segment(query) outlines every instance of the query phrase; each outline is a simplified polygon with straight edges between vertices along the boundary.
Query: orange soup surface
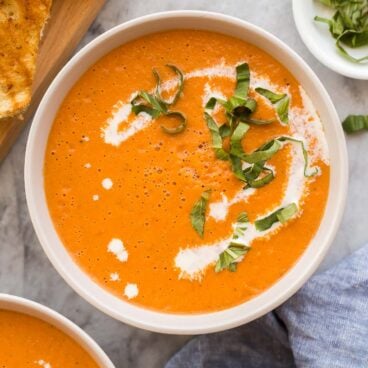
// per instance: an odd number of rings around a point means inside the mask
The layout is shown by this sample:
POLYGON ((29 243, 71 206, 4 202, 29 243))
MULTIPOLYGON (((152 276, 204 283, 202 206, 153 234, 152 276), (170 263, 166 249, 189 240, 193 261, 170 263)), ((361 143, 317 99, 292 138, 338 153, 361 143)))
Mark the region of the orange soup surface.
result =
POLYGON ((13 368, 17 367, 28 368, 55 368, 59 367, 68 368, 97 368, 98 366, 84 349, 68 336, 53 326, 37 318, 21 313, 5 310, 0 310, 0 364, 1 368, 13 368))
MULTIPOLYGON (((50 133, 45 157, 44 178, 48 207, 55 227, 65 247, 80 267, 99 284, 120 298, 147 308, 172 313, 196 313, 221 310, 245 302, 268 288, 288 271, 305 250, 319 227, 328 194, 329 182, 328 150, 319 116, 307 94, 290 72, 271 56, 255 46, 235 38, 205 31, 177 30, 146 36, 118 47, 89 68, 69 92, 61 105, 50 133), (248 129, 240 138, 240 149, 248 156, 268 141, 277 140, 272 147, 278 149, 261 164, 263 170, 258 179, 274 175, 264 186, 238 179, 228 152, 236 146, 233 142, 235 127, 243 124, 237 113, 250 115, 245 119, 248 129), (168 109, 186 115, 186 127, 176 134, 170 134, 161 127, 176 128, 183 122, 179 116, 162 113, 154 117, 144 112, 133 112, 131 102, 140 90, 155 95, 156 81, 152 72, 154 67, 161 76, 161 98, 168 103, 178 89, 178 74, 165 64, 175 65, 184 75, 183 91, 175 104, 169 105, 168 109), (227 113, 219 101, 212 111, 204 106, 212 96, 226 101, 235 94, 237 66, 247 64, 250 71, 250 82, 246 97, 256 108, 251 112, 242 107, 227 113), (204 115, 206 110, 218 127, 223 123, 230 124, 230 114, 234 115, 231 131, 221 137, 222 147, 228 158, 218 159, 214 139, 204 115), (195 229, 190 215, 203 194, 208 193, 208 200, 203 202, 204 218, 197 205, 197 220, 204 219, 203 236, 195 229), (287 207, 287 213, 276 218, 271 227, 265 230, 257 230, 256 221, 287 207), (245 212, 249 221, 243 224, 239 248, 231 248, 238 225, 237 218, 245 212), (278 95, 272 102, 258 87, 269 90, 278 95), (218 270, 215 265, 224 260, 234 260, 230 266, 218 270), (302 148, 306 147, 308 159, 306 170, 302 148), (281 140, 285 136, 295 140, 281 140)), ((254 168, 251 163, 240 160, 243 172, 254 168)), ((133 104, 142 103, 141 97, 133 104)), ((143 100, 146 107, 153 107, 143 100)))

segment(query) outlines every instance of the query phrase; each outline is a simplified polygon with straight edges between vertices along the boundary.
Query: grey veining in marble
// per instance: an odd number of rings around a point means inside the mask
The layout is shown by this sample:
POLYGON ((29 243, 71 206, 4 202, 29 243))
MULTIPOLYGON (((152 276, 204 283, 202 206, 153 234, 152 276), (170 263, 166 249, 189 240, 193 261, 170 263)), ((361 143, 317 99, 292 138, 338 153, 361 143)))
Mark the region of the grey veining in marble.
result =
MULTIPOLYGON (((33 230, 26 207, 23 179, 23 169, 25 146, 28 131, 25 131, 0 168, 0 291, 20 295, 48 305, 70 318, 97 340, 118 367, 162 367, 167 358, 186 341, 187 337, 161 335, 140 330, 120 323, 106 316, 89 305, 70 289, 52 267, 42 250, 33 230)), ((250 0, 160 0, 152 1, 130 0, 111 0, 106 4, 80 46, 85 44, 101 33, 120 23, 142 15, 165 10, 192 9, 214 11, 235 16, 259 25, 277 36, 300 54, 319 76, 333 99, 341 118, 350 113, 368 113, 368 82, 352 80, 334 73, 323 66, 312 56, 303 44, 294 26, 290 0, 283 0, 276 2, 265 0, 254 1, 250 0)), ((367 206, 368 202, 368 134, 347 138, 350 167, 350 174, 348 200, 343 222, 332 247, 322 267, 328 267, 354 250, 368 240, 367 206)))

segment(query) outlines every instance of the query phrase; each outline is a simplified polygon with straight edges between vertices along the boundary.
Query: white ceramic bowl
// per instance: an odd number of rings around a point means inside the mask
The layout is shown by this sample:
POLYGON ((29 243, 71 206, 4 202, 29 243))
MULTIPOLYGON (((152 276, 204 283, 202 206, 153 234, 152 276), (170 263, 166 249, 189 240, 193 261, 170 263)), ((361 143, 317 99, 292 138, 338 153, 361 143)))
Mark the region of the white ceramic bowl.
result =
POLYGON ((26 195, 31 218, 38 237, 47 255, 57 270, 72 288, 93 305, 116 319, 142 328, 160 332, 182 334, 191 334, 211 332, 227 329, 246 323, 262 315, 276 307, 296 292, 312 274, 320 263, 333 239, 341 219, 345 201, 348 173, 345 141, 338 117, 333 105, 325 89, 316 76, 300 57, 274 36, 253 25, 238 19, 214 13, 190 11, 180 11, 155 14, 139 18, 117 26, 94 40, 73 57, 54 80, 44 97, 35 116, 30 133, 26 151, 25 174, 26 195), (274 285, 262 294, 247 302, 232 308, 218 312, 186 315, 161 313, 141 308, 119 299, 98 285, 79 268, 65 249, 56 232, 49 214, 45 197, 43 171, 45 149, 49 133, 56 113, 66 94, 82 74, 94 63, 104 55, 118 46, 138 37, 155 32, 179 28, 208 30, 234 36, 256 45, 271 54, 288 68, 301 83, 313 101, 323 120, 331 157, 331 169, 330 192, 324 217, 317 233, 307 249, 292 269, 274 285))
POLYGON ((43 305, 24 298, 19 297, 7 294, 0 293, 0 310, 8 310, 21 313, 35 317, 52 325, 70 337, 90 355, 101 368, 114 368, 113 364, 96 342, 80 328, 62 315, 43 305))
MULTIPOLYGON (((334 71, 347 77, 364 80, 368 79, 368 63, 355 63, 342 56, 338 51, 335 45, 335 40, 330 34, 327 24, 316 22, 313 20, 316 15, 323 17, 329 18, 333 15, 334 11, 323 5, 317 0, 293 0, 293 10, 294 20, 299 33, 304 43, 313 55, 324 65, 334 71)), ((346 47, 350 54, 357 58, 368 55, 368 45, 357 49, 351 49, 346 47)))

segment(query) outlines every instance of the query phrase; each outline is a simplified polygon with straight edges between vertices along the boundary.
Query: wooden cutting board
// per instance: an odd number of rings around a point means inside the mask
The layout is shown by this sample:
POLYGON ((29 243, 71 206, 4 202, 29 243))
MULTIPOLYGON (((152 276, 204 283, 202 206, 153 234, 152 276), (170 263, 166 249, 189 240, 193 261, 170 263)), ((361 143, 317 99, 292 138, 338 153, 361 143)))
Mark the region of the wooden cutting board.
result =
POLYGON ((37 69, 33 85, 33 89, 31 105, 23 115, 23 119, 15 118, 7 119, 0 121, 0 161, 2 161, 23 129, 34 113, 45 91, 57 73, 66 62, 84 35, 104 4, 106 0, 54 0, 52 6, 51 15, 46 26, 40 48, 37 64, 37 69))

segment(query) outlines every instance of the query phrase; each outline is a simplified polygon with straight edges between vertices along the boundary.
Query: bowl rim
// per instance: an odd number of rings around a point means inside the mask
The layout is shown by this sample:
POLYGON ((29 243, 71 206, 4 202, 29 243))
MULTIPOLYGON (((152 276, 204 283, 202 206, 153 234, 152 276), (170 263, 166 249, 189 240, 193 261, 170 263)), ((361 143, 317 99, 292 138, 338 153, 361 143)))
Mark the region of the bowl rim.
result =
MULTIPOLYGON (((81 296, 94 306, 110 316, 128 324, 155 332, 181 334, 196 334, 214 332, 232 328, 251 321, 277 307, 297 291, 313 273, 321 262, 335 235, 342 216, 346 198, 348 170, 347 153, 345 141, 337 113, 328 94, 319 79, 301 57, 280 40, 268 32, 257 26, 237 18, 213 12, 184 10, 155 13, 134 19, 116 26, 93 40, 79 51, 62 69, 52 83, 43 98, 36 113, 29 135, 26 149, 25 170, 25 184, 27 204, 34 228, 40 242, 51 263, 68 284, 81 296), (37 147, 37 138, 46 110, 64 79, 71 73, 77 63, 100 46, 107 40, 134 27, 147 23, 178 20, 180 18, 188 22, 194 20, 198 22, 205 20, 215 23, 224 24, 228 27, 237 27, 271 44, 277 50, 283 53, 294 62, 297 67, 302 69, 308 79, 317 90, 324 103, 338 147, 339 164, 336 184, 339 188, 334 194, 334 201, 331 200, 329 191, 328 204, 335 207, 331 215, 332 219, 326 227, 322 245, 309 255, 311 243, 291 269, 280 279, 268 289, 249 301, 227 309, 215 312, 196 314, 173 314, 154 311, 137 306, 119 299, 100 287, 94 287, 90 278, 88 289, 78 280, 56 255, 57 247, 47 238, 38 201, 35 199, 39 189, 34 185, 34 158, 37 147), (308 256, 313 258, 307 262, 308 256), (115 304, 114 297, 119 305, 115 304)), ((190 29, 212 29, 191 26, 190 29)), ((186 27, 170 27, 161 29, 177 29, 186 27)), ((72 266, 74 272, 78 272, 76 267, 72 266)), ((84 275, 80 271, 79 278, 84 275)), ((49 222, 49 212, 46 217, 49 222)), ((148 31, 144 34, 154 33, 148 31)), ((219 33, 226 33, 218 30, 219 33)))
MULTIPOLYGON (((305 19, 305 13, 303 13, 303 2, 299 0, 293 0, 292 3, 294 23, 303 42, 308 49, 318 61, 331 70, 341 75, 351 78, 359 80, 368 80, 368 69, 367 64, 365 64, 366 68, 365 73, 362 69, 363 64, 355 64, 347 60, 346 59, 346 63, 341 60, 337 59, 337 61, 328 56, 328 53, 325 53, 323 49, 312 38, 305 30, 303 26, 303 22, 298 21, 302 18, 305 19)), ((336 57, 344 59, 341 55, 337 54, 336 57)), ((331 41, 334 41, 331 35, 331 41)), ((315 1, 313 0, 307 0, 310 1, 315 1)))
POLYGON ((83 348, 100 367, 109 368, 113 368, 115 367, 107 355, 97 343, 94 339, 73 322, 58 312, 44 305, 26 298, 4 293, 0 293, 0 310, 7 310, 24 314, 37 318, 53 326, 71 338, 76 343, 83 348))

